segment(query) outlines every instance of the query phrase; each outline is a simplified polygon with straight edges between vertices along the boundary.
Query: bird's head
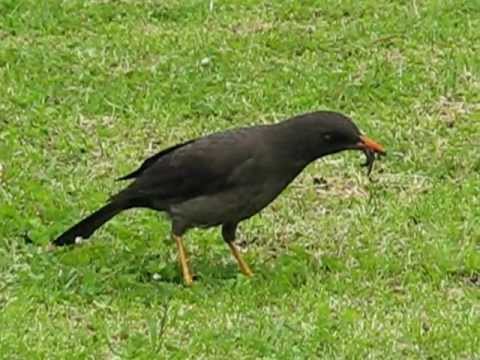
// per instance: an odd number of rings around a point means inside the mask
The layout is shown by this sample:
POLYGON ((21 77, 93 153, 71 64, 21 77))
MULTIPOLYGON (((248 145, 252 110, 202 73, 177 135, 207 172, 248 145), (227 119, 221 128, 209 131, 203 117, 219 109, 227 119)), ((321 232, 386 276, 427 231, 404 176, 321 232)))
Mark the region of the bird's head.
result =
POLYGON ((364 135, 360 131, 353 121, 346 116, 339 113, 326 111, 320 111, 298 116, 288 121, 294 135, 299 139, 301 143, 299 147, 306 157, 312 160, 327 155, 332 154, 346 150, 361 150, 366 156, 367 160, 364 166, 368 166, 368 174, 371 170, 376 156, 381 156, 386 154, 384 148, 378 143, 364 135))

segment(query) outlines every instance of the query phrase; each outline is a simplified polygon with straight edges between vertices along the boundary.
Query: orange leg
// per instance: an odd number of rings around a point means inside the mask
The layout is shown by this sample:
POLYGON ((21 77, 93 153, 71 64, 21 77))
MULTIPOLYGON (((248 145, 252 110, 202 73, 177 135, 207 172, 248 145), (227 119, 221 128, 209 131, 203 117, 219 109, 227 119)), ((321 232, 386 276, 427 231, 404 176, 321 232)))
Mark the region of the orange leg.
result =
POLYGON ((227 242, 233 255, 237 261, 241 271, 243 274, 249 277, 253 276, 253 272, 252 271, 248 265, 243 259, 239 251, 235 245, 231 242, 227 242))
POLYGON ((188 260, 185 248, 183 244, 182 239, 180 236, 173 235, 174 238, 176 242, 179 256, 179 261, 184 281, 187 286, 188 286, 192 285, 193 281, 191 271, 188 264, 188 260))

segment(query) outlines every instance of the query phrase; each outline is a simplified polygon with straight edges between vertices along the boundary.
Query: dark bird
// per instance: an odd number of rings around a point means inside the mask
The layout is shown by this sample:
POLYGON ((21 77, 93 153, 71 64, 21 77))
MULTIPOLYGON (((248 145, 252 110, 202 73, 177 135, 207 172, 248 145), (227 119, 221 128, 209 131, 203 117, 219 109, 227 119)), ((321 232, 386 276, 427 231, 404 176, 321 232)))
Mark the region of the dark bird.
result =
POLYGON ((78 240, 90 238, 94 231, 122 211, 133 208, 147 208, 168 213, 172 223, 172 235, 177 245, 180 264, 185 284, 192 284, 192 278, 182 237, 188 229, 198 227, 205 228, 221 225, 223 239, 227 243, 241 270, 246 276, 251 276, 252 272, 234 244, 237 225, 260 211, 275 199, 285 188, 308 164, 321 157, 347 150, 362 150, 367 158, 366 164, 370 172, 375 156, 385 154, 383 147, 360 133, 359 129, 348 117, 334 112, 320 111, 305 114, 271 125, 261 125, 230 130, 213 134, 170 147, 145 160, 139 168, 118 180, 134 180, 131 184, 112 197, 107 204, 59 236, 53 243, 59 246, 75 244, 78 240))

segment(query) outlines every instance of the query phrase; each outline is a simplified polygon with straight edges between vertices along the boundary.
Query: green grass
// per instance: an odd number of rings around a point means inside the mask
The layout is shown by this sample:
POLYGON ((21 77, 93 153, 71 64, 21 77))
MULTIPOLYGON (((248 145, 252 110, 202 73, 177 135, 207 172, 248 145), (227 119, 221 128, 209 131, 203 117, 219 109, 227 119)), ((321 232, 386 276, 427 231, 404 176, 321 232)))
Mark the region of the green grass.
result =
POLYGON ((480 358, 480 2, 467 0, 385 1, 176 1, 0 1, 0 359, 105 358, 250 359, 373 358, 480 358), (241 226, 239 243, 246 244, 246 258, 257 274, 251 281, 241 276, 217 230, 191 231, 186 242, 198 280, 193 288, 185 288, 180 281, 167 220, 149 211, 134 211, 117 217, 95 235, 92 242, 73 249, 45 252, 44 245, 78 219, 99 206, 122 185, 111 180, 134 169, 146 157, 171 144, 227 128, 257 123, 268 123, 314 109, 338 110, 353 117, 365 133, 385 144, 390 155, 375 166, 373 183, 366 178, 359 154, 339 154, 312 165, 270 207, 241 226), (314 178, 323 178, 328 186, 315 183, 314 178))

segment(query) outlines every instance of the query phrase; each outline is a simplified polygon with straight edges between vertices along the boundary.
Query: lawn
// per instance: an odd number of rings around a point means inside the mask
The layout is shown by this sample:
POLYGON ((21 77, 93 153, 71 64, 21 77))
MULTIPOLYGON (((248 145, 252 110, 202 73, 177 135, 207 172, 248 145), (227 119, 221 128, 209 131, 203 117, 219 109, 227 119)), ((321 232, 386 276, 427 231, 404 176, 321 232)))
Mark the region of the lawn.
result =
POLYGON ((466 0, 352 1, 179 1, 35 1, 1 0, 0 9, 0 359, 128 358, 217 359, 310 359, 315 358, 480 359, 480 2, 466 0), (371 182, 366 176, 361 153, 344 153, 325 158, 312 165, 266 210, 241 225, 239 243, 256 274, 251 280, 241 276, 217 229, 189 232, 186 241, 197 280, 192 288, 183 287, 176 260, 176 249, 169 237, 169 221, 153 212, 137 210, 120 215, 96 233, 90 242, 75 248, 46 252, 48 242, 83 216, 101 206, 123 184, 112 180, 135 169, 144 158, 170 145, 227 128, 278 121, 300 113, 320 109, 336 110, 351 116, 365 133, 385 145, 389 156, 375 164, 371 182))

